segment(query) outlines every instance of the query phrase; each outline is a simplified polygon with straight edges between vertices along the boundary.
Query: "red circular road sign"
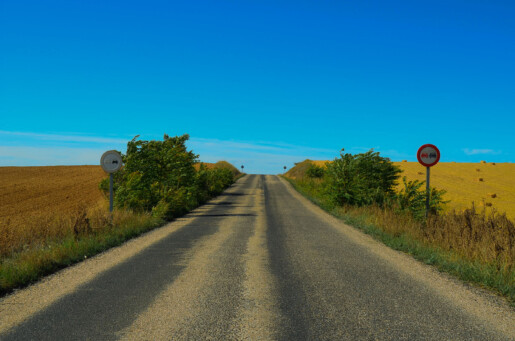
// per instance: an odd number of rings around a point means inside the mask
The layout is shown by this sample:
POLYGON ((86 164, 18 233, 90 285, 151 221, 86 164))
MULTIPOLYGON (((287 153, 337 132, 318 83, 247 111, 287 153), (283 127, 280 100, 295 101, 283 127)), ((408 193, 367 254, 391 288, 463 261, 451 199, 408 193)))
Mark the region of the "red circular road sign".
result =
POLYGON ((438 148, 434 145, 430 144, 426 144, 421 146, 418 150, 417 155, 418 162, 422 164, 422 165, 426 167, 430 167, 435 165, 439 162, 440 156, 440 152, 438 148))

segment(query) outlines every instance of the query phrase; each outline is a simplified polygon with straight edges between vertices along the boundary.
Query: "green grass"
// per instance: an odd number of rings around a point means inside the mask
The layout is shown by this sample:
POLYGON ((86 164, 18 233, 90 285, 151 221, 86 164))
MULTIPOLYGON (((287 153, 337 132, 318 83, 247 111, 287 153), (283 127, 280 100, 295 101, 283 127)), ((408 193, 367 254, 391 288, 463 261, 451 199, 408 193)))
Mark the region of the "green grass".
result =
POLYGON ((131 213, 120 225, 105 228, 91 233, 77 236, 70 235, 60 240, 55 240, 17 252, 8 257, 4 258, 0 261, 0 295, 8 293, 14 289, 23 287, 35 282, 44 276, 104 251, 112 247, 117 246, 128 240, 163 224, 163 220, 147 214, 137 214, 131 213))
POLYGON ((507 299, 511 306, 515 308, 515 276, 513 270, 507 272, 500 269, 494 264, 483 263, 477 260, 466 259, 458 254, 453 252, 441 249, 438 245, 432 245, 425 241, 418 240, 405 233, 394 235, 386 232, 379 227, 367 222, 374 211, 360 210, 360 214, 354 214, 342 207, 334 207, 315 186, 284 177, 300 193, 315 204, 334 216, 342 220, 347 224, 357 228, 370 235, 393 249, 404 252, 411 255, 416 259, 426 264, 434 266, 440 271, 450 274, 465 282, 489 289, 507 299))

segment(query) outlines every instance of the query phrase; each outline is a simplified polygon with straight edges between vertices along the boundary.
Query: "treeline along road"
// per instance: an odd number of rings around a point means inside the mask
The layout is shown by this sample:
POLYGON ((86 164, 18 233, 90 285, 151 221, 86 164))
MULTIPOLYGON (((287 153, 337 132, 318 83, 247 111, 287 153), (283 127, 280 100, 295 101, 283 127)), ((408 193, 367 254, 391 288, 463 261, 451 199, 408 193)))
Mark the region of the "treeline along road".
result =
POLYGON ((37 284, 0 299, 0 340, 226 340, 231 339, 264 340, 418 340, 515 340, 515 313, 504 301, 482 290, 469 287, 377 242, 328 215, 299 195, 283 180, 276 176, 246 175, 218 197, 187 215, 127 243, 47 278, 37 284))

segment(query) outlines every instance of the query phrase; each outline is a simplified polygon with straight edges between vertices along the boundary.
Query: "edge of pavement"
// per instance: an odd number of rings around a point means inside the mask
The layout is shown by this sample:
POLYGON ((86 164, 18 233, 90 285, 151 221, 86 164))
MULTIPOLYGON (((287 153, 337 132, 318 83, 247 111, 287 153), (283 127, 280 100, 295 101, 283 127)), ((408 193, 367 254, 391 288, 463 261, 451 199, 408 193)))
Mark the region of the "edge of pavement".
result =
POLYGON ((515 339, 515 312, 504 299, 487 290, 467 284, 447 274, 439 272, 436 268, 418 261, 408 254, 392 249, 356 228, 349 225, 320 208, 293 188, 293 186, 284 179, 278 176, 289 192, 309 210, 330 224, 338 231, 355 243, 363 247, 375 255, 386 260, 396 269, 406 274, 432 291, 438 296, 458 307, 463 311, 481 321, 484 325, 515 339))

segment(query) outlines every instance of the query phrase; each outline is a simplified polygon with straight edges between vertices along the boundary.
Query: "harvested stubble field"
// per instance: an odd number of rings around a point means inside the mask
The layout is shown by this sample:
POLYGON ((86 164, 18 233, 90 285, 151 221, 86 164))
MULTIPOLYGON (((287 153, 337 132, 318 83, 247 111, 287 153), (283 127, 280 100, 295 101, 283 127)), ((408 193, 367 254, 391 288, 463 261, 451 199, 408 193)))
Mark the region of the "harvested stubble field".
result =
MULTIPOLYGON (((473 201, 476 206, 481 208, 486 205, 487 212, 493 208, 502 213, 505 212, 510 219, 515 219, 515 163, 489 163, 485 162, 475 163, 465 163, 443 162, 431 167, 431 186, 448 191, 443 198, 452 201, 447 205, 449 209, 455 209, 461 211, 472 206, 473 201)), ((395 162, 403 171, 402 175, 407 177, 410 180, 421 180, 425 181, 426 175, 426 169, 417 162, 395 162)))
MULTIPOLYGON (((471 163, 441 162, 431 168, 431 186, 448 191, 444 196, 444 200, 450 200, 446 207, 447 211, 454 210, 461 211, 472 207, 472 202, 478 209, 486 208, 487 213, 494 209, 501 213, 505 213, 510 219, 515 220, 515 163, 493 163, 489 162, 471 163)), ((406 176, 408 180, 426 181, 426 169, 417 162, 393 162, 403 170, 401 176, 406 176)), ((292 168, 293 173, 288 172, 287 176, 295 179, 303 177, 305 170, 292 168)), ((310 161, 317 166, 323 166, 329 161, 310 161)), ((399 181, 398 190, 403 187, 402 181, 399 181)))
POLYGON ((69 227, 74 226, 72 222, 81 213, 105 206, 105 199, 98 187, 99 183, 106 175, 100 166, 48 166, 46 167, 0 167, 0 255, 15 251, 21 246, 42 240, 48 237, 63 235, 70 231, 63 231, 64 226, 69 227))
POLYGON ((75 213, 80 208, 88 208, 98 204, 104 197, 98 187, 99 182, 107 175, 99 166, 48 166, 46 167, 0 167, 0 224, 19 225, 40 217, 46 217, 50 215, 75 213))

